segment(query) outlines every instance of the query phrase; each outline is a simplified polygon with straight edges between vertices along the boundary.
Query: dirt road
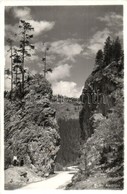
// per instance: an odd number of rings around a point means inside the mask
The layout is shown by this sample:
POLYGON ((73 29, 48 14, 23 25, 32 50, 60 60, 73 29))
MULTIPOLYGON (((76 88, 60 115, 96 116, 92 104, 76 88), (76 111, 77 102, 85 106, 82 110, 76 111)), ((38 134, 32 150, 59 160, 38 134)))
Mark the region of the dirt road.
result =
POLYGON ((77 171, 75 168, 75 170, 73 169, 69 171, 65 171, 55 172, 56 174, 55 176, 40 182, 32 183, 28 185, 21 188, 20 189, 20 190, 25 189, 25 190, 28 189, 39 189, 37 190, 44 189, 64 189, 67 184, 70 183, 73 176, 77 171))

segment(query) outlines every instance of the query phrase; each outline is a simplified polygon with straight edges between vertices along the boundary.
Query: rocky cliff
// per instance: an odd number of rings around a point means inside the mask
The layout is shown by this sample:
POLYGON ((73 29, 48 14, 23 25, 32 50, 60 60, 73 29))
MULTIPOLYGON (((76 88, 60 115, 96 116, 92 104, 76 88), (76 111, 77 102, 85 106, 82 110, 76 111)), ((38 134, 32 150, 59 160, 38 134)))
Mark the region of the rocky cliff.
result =
POLYGON ((55 117, 55 111, 50 105, 50 100, 52 96, 52 91, 49 83, 40 75, 35 75, 34 77, 28 80, 25 84, 25 91, 24 89, 25 94, 23 98, 20 98, 20 96, 16 90, 13 93, 12 102, 6 96, 5 101, 5 160, 5 168, 8 168, 12 163, 13 156, 18 156, 19 163, 23 160, 24 165, 28 166, 34 169, 37 174, 41 176, 47 176, 53 172, 56 156, 59 149, 60 143, 60 139, 58 126, 55 117))
POLYGON ((105 118, 109 112, 112 112, 112 108, 116 106, 117 97, 119 100, 120 98, 119 94, 120 95, 122 95, 123 85, 123 64, 118 64, 115 62, 113 62, 107 66, 103 68, 97 69, 99 68, 95 68, 91 75, 89 76, 85 83, 85 84, 81 97, 80 97, 83 104, 83 107, 81 112, 80 113, 80 117, 79 119, 82 132, 82 139, 87 140, 91 135, 94 131, 94 129, 92 126, 92 120, 89 119, 95 114, 93 113, 98 113, 103 115, 105 118))
POLYGON ((113 189, 123 189, 123 146, 123 127, 124 123, 123 118, 123 101, 124 103, 123 94, 123 62, 111 62, 108 66, 96 67, 86 81, 81 97, 83 107, 80 113, 80 118, 79 118, 81 130, 81 144, 82 154, 80 160, 80 171, 73 178, 73 182, 66 188, 71 189, 106 189, 104 188, 113 189))

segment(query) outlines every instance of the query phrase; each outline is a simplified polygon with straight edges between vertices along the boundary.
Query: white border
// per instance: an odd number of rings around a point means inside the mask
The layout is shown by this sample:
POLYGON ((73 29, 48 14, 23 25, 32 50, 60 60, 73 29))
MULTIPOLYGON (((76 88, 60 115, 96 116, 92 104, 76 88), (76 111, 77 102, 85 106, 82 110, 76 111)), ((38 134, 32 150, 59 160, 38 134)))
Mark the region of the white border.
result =
POLYGON ((25 5, 44 5, 42 6, 49 5, 47 6, 54 5, 59 5, 57 6, 62 5, 60 6, 65 5, 77 5, 75 6, 82 5, 122 5, 127 1, 125 0, 2 0, 4 1, 4 5, 7 6, 7 5, 9 6, 22 5, 20 6, 25 5))
MULTIPOLYGON (((3 120, 4 114, 4 102, 3 98, 4 84, 4 66, 5 62, 4 55, 4 7, 7 6, 40 6, 38 5, 45 6, 60 6, 64 5, 67 6, 76 5, 74 6, 83 5, 123 5, 124 7, 124 45, 125 61, 124 68, 125 66, 124 75, 124 84, 125 108, 124 110, 125 114, 125 129, 126 129, 127 124, 126 126, 127 104, 127 94, 126 90, 127 78, 126 74, 127 72, 127 66, 126 68, 127 60, 126 56, 127 46, 127 35, 126 37, 127 31, 127 0, 77 0, 0 0, 0 60, 0 68, 1 66, 0 73, 0 130, 1 128, 0 135, 1 140, 0 143, 0 175, 2 175, 2 177, 0 177, 0 193, 7 193, 11 191, 5 191, 4 188, 4 175, 3 171, 4 163, 4 151, 3 147, 4 143, 4 136, 3 132, 4 126, 3 120)), ((125 180, 124 189, 123 191, 97 190, 86 190, 78 191, 78 192, 93 193, 91 192, 98 193, 114 193, 118 192, 123 193, 127 192, 127 168, 125 168, 125 171, 124 176, 125 180)), ((126 149, 127 131, 125 130, 124 142, 125 142, 125 167, 127 166, 127 156, 126 149)), ((32 191, 30 190, 26 193, 31 193, 35 192, 40 193, 45 193, 49 192, 48 190, 46 191, 32 191)), ((53 191, 49 191, 55 193, 60 192, 75 192, 77 193, 77 191, 69 190, 71 191, 63 191, 55 190, 53 191)), ((12 191, 10 192, 17 193, 17 191, 16 191, 12 191)), ((22 192, 22 190, 21 189, 18 193, 22 192)))
POLYGON ((3 131, 4 127, 4 102, 3 98, 4 84, 4 66, 5 62, 4 57, 4 6, 3 2, 0 2, 0 21, 1 25, 0 34, 0 177, 2 174, 3 176, 1 177, 0 178, 0 192, 3 191, 4 186, 4 175, 3 171, 4 167, 4 129, 3 131))

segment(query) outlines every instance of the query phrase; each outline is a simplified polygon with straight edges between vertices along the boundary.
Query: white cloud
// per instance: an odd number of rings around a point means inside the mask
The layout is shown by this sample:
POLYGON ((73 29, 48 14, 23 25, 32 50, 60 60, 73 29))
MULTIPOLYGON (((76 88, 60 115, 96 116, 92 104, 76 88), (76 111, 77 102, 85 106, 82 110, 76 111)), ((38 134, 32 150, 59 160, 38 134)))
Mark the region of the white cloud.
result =
POLYGON ((6 25, 5 26, 5 34, 6 38, 8 38, 12 39, 16 41, 19 39, 19 38, 20 37, 15 35, 19 33, 19 31, 18 24, 12 25, 8 24, 6 25))
POLYGON ((6 68, 10 68, 10 62, 11 64, 10 59, 10 55, 9 51, 10 49, 8 45, 6 45, 5 48, 5 66, 6 68))
POLYGON ((59 82, 57 82, 52 85, 53 93, 55 95, 59 94, 64 96, 73 97, 79 97, 81 94, 81 89, 79 89, 77 88, 77 84, 75 82, 61 81, 59 82))
POLYGON ((83 46, 82 45, 78 43, 78 40, 72 39, 68 39, 66 40, 62 40, 56 41, 51 43, 51 46, 50 51, 55 54, 57 54, 63 57, 65 57, 68 59, 66 60, 71 60, 73 61, 75 56, 80 54, 83 50, 83 46))
POLYGON ((89 43, 89 44, 87 48, 91 51, 91 53, 95 54, 98 50, 103 48, 104 44, 104 43, 106 39, 110 34, 110 31, 106 28, 102 31, 97 31, 93 36, 89 43))
POLYGON ((103 49, 104 43, 106 39, 110 34, 110 31, 106 28, 102 31, 97 31, 93 36, 88 42, 85 46, 83 54, 85 56, 88 58, 92 58, 94 54, 95 55, 99 49, 103 49))
POLYGON ((32 26, 34 29, 34 36, 36 36, 43 32, 48 31, 49 31, 54 27, 55 23, 53 20, 53 22, 45 21, 39 21, 31 20, 27 20, 32 26))
MULTIPOLYGON (((5 68, 10 68, 11 64, 11 57, 10 59, 11 53, 10 46, 9 45, 5 45, 5 68)), ((13 52, 15 47, 16 50, 17 49, 19 48, 15 46, 14 47, 12 50, 13 52)))
POLYGON ((67 64, 63 64, 61 65, 60 65, 54 68, 52 73, 50 73, 47 75, 47 79, 52 83, 53 94, 55 95, 59 94, 64 96, 73 97, 79 97, 81 94, 81 88, 78 88, 76 83, 74 82, 65 81, 61 80, 63 79, 70 76, 70 71, 72 67, 72 66, 67 64))
MULTIPOLYGON (((56 22, 42 21, 37 21, 31 20, 27 20, 27 22, 29 22, 34 29, 34 31, 32 31, 32 32, 34 36, 38 36, 40 34, 44 32, 49 31, 54 27, 55 23, 56 22)), ((8 37, 13 39, 15 38, 15 34, 17 33, 18 35, 20 31, 18 27, 18 23, 14 25, 7 24, 5 27, 5 33, 6 37, 8 37)), ((18 37, 18 36, 16 37, 17 39, 18 37)))
MULTIPOLYGON (((5 45, 5 66, 6 70, 8 67, 10 70, 11 66, 11 57, 10 59, 11 53, 10 46, 9 45, 5 45)), ((17 50, 20 48, 16 47, 18 46, 12 45, 12 54, 14 54, 14 49, 18 49, 17 50)), ((18 52, 16 53, 20 55, 20 52, 18 52)))
POLYGON ((52 73, 50 73, 47 75, 47 79, 51 82, 52 82, 62 79, 66 77, 69 77, 70 75, 70 70, 72 66, 71 66, 67 64, 62 64, 64 65, 60 65, 54 68, 52 73))
POLYGON ((119 36, 121 40, 122 38, 123 40, 123 16, 115 13, 116 12, 111 12, 111 13, 102 17, 98 17, 98 21, 99 20, 104 23, 105 23, 105 26, 110 30, 112 37, 114 37, 119 36))
MULTIPOLYGON (((54 21, 38 21, 34 20, 31 14, 31 9, 27 7, 22 8, 16 7, 14 7, 13 10, 13 14, 15 18, 19 18, 20 21, 21 19, 26 21, 30 23, 34 29, 34 33, 33 31, 34 36, 38 36, 39 34, 50 30, 54 27, 55 23, 54 21)), ((14 25, 11 25, 9 24, 5 26, 6 37, 14 38, 14 34, 19 32, 18 23, 14 25)), ((9 9, 10 8, 6 8, 7 12, 9 9)))
POLYGON ((27 7, 22 8, 16 7, 14 8, 13 9, 13 13, 16 18, 23 19, 31 19, 32 18, 31 13, 31 9, 27 7))
POLYGON ((28 51, 29 52, 31 56, 30 57, 26 57, 25 60, 26 61, 28 62, 26 63, 30 63, 34 61, 34 62, 39 60, 39 56, 37 54, 35 49, 33 49, 29 50, 29 47, 26 47, 26 51, 27 49, 28 51))
POLYGON ((52 65, 54 60, 56 59, 56 56, 54 55, 49 54, 48 56, 47 54, 46 60, 48 65, 52 65))
POLYGON ((120 39, 123 40, 123 31, 118 31, 117 33, 116 31, 116 36, 119 36, 120 39))
POLYGON ((123 24, 123 16, 121 15, 116 14, 115 12, 110 12, 112 13, 107 13, 109 14, 102 17, 98 17, 98 21, 99 20, 106 23, 106 26, 112 27, 116 26, 117 28, 122 26, 123 24))

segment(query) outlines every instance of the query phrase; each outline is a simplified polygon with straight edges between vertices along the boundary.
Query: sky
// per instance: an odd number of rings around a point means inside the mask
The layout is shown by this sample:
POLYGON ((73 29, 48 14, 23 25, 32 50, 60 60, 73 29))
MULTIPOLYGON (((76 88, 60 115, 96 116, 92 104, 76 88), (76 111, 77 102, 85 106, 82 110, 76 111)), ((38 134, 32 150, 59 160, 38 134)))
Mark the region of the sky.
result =
MULTIPOLYGON (((47 66, 52 68, 53 72, 47 74, 47 78, 52 85, 53 94, 57 94, 64 95, 70 97, 80 97, 85 81, 93 70, 95 61, 95 57, 98 50, 103 48, 105 40, 109 35, 114 40, 118 35, 122 42, 123 38, 123 6, 117 5, 113 5, 107 6, 101 5, 99 6, 16 6, 6 6, 5 11, 5 68, 10 68, 9 46, 7 42, 6 43, 7 38, 12 38, 14 41, 13 46, 16 47, 18 46, 20 38, 20 33, 18 28, 20 19, 27 21, 34 27, 33 36, 34 36, 31 43, 34 44, 35 48, 32 52, 32 56, 25 59, 25 67, 29 70, 31 74, 43 73, 44 63, 43 65, 42 59, 46 46, 50 47, 47 53, 47 66), (14 36, 16 32, 19 36, 14 36)), ((10 80, 5 76, 5 89, 8 90, 10 89, 10 80)))

